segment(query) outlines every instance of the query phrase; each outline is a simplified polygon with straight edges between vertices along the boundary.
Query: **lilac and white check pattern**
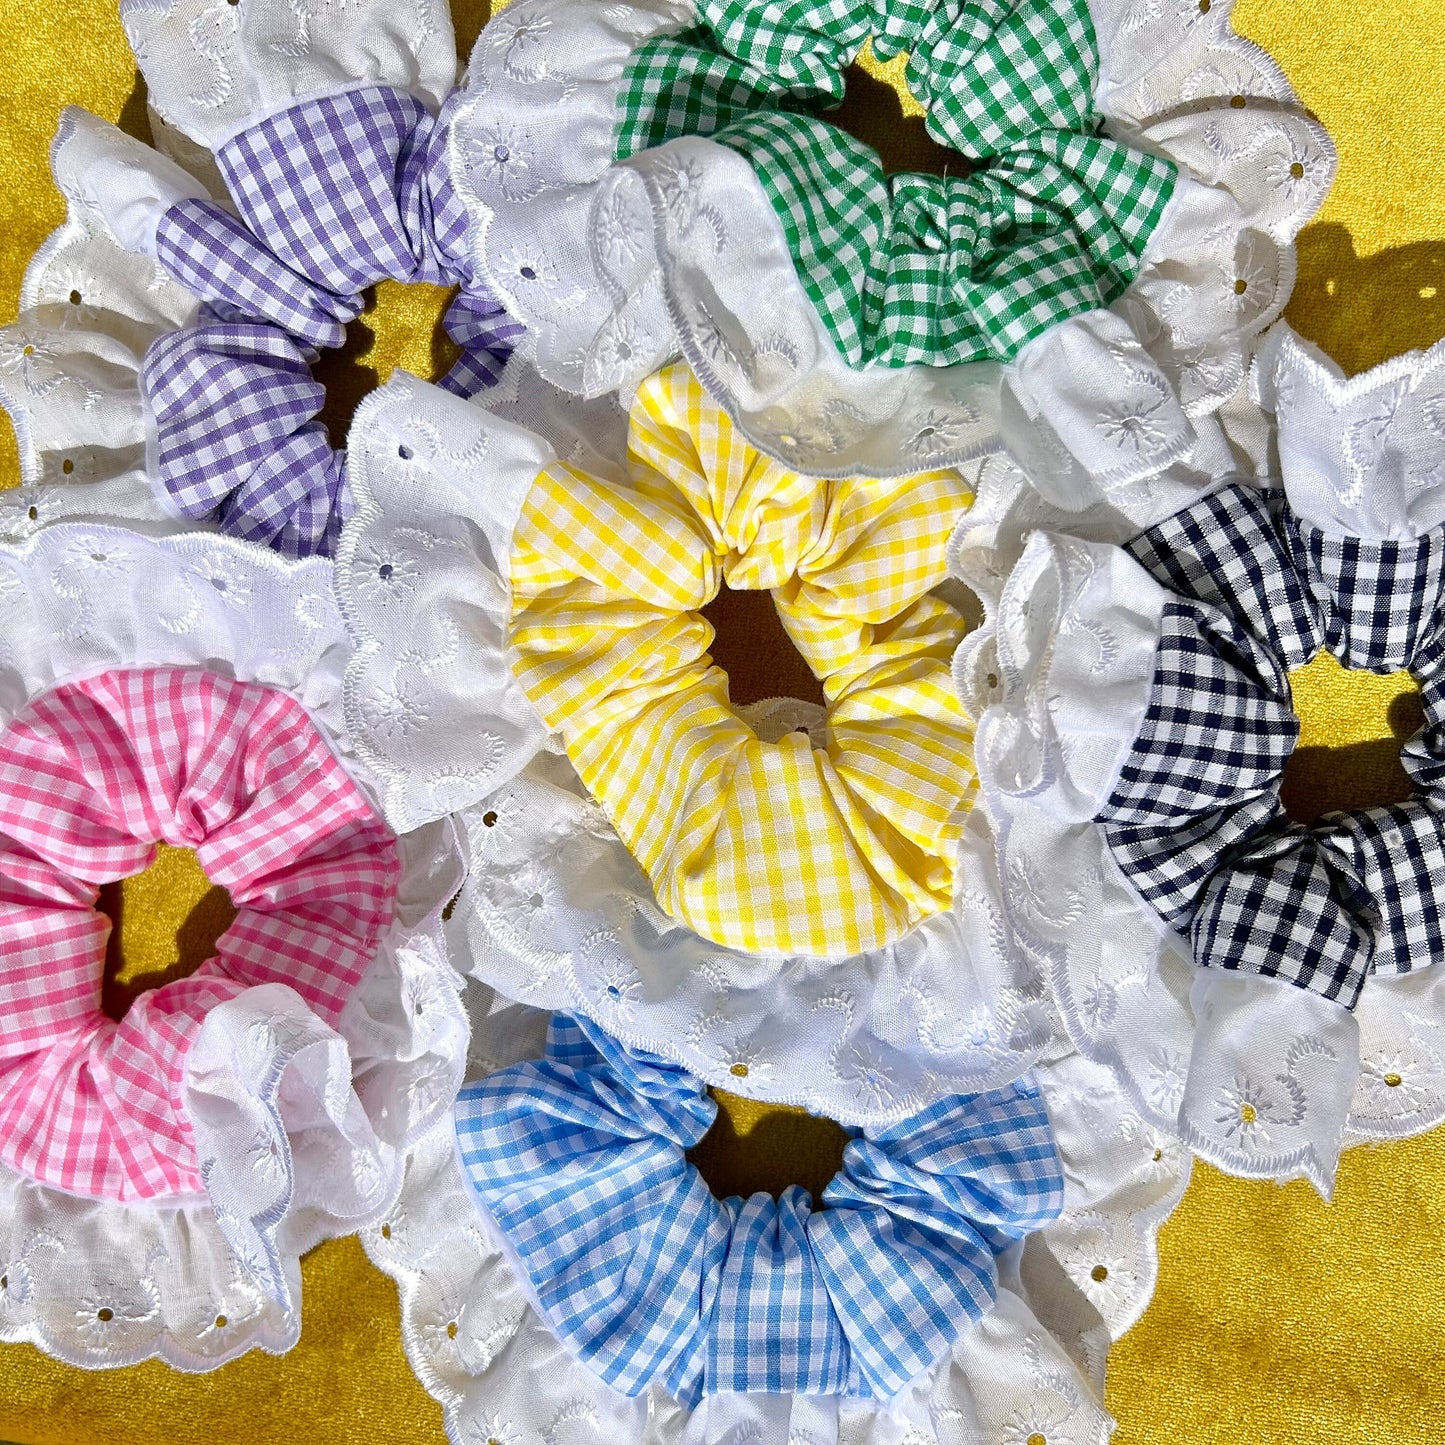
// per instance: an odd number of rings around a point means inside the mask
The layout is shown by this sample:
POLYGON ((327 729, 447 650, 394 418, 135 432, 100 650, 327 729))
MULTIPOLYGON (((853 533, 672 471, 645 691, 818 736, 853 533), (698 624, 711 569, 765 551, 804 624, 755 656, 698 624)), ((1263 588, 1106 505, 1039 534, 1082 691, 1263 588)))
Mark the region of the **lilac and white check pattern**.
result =
POLYGON ((346 324, 362 313, 364 289, 382 279, 461 286, 442 323, 462 355, 438 384, 466 397, 496 384, 522 329, 472 274, 466 248, 467 214, 449 178, 446 111, 439 122, 410 95, 381 86, 305 102, 241 132, 215 156, 239 216, 212 202, 189 200, 168 210, 157 230, 158 258, 175 278, 207 303, 204 323, 193 336, 163 338, 147 357, 145 383, 157 413, 162 481, 181 510, 294 555, 330 552, 345 515, 344 458, 326 446, 321 428, 307 425, 321 403, 295 371, 308 351, 341 345, 346 324))
POLYGON ((143 365, 142 383, 154 421, 156 462, 160 478, 175 506, 188 517, 212 520, 228 532, 267 545, 287 556, 330 555, 351 507, 344 481, 344 455, 332 448, 325 427, 315 419, 324 401, 324 389, 311 376, 305 354, 275 325, 217 321, 166 334, 151 345, 143 365))
POLYGON ((985 1095, 948 1097, 891 1129, 852 1141, 817 1213, 804 1189, 718 1201, 685 1156, 707 1131, 716 1109, 699 1081, 655 1056, 629 1051, 588 1021, 558 1015, 552 1022, 545 1059, 504 1070, 464 1089, 455 1112, 461 1159, 476 1197, 514 1249, 556 1334, 611 1387, 633 1396, 656 1384, 687 1406, 718 1392, 809 1393, 888 1399, 933 1365, 990 1306, 996 1289, 995 1253, 1057 1215, 1062 1205, 1062 1172, 1041 1098, 1027 1081, 985 1095))
POLYGON ((1402 972, 1445 951, 1445 907, 1435 894, 1445 884, 1444 803, 1433 792, 1445 779, 1445 640, 1445 542, 1438 533, 1410 541, 1374 542, 1323 533, 1292 515, 1282 496, 1239 485, 1213 494, 1134 540, 1129 551, 1175 594, 1163 613, 1152 694, 1143 725, 1099 822, 1121 869, 1168 923, 1190 937, 1196 963, 1278 977, 1353 1007, 1370 971, 1402 972), (1298 737, 1287 675, 1325 647, 1348 666, 1385 670, 1410 667, 1422 682, 1428 726, 1402 758, 1421 791, 1404 805, 1330 816, 1308 829, 1288 821, 1279 797, 1280 778, 1298 737))

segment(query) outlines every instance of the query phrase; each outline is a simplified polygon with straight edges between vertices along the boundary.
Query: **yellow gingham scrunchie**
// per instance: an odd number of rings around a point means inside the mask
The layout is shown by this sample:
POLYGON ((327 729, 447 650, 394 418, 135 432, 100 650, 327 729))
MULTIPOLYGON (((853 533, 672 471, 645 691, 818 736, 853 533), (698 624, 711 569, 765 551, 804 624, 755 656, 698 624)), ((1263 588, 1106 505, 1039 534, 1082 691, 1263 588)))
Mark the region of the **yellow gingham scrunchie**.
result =
POLYGON ((944 578, 947 537, 973 497, 953 470, 895 479, 821 480, 797 474, 749 446, 685 365, 675 364, 645 381, 631 410, 627 482, 595 479, 559 461, 535 478, 513 535, 511 641, 518 679, 653 885, 662 908, 706 938, 750 952, 848 956, 882 946, 952 904, 956 846, 973 793, 972 729, 957 703, 948 668, 965 623, 928 590, 944 578), (727 675, 707 655, 714 628, 698 613, 725 582, 734 589, 771 589, 787 634, 824 686, 830 713, 825 746, 796 731, 776 743, 763 743, 730 706, 727 675))

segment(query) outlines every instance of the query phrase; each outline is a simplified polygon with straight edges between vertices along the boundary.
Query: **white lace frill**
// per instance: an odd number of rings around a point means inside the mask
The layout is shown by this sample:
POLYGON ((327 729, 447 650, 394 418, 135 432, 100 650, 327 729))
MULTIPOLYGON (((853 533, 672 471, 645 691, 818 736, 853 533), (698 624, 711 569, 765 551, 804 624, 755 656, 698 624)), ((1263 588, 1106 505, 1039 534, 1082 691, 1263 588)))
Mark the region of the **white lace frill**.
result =
MULTIPOLYGON (((1357 1141, 1412 1136, 1445 1121, 1445 979, 1435 967, 1369 977, 1354 1014, 1310 991, 1268 977, 1196 970, 1184 941, 1134 892, 1092 820, 1109 796, 1148 705, 1164 591, 1112 542, 1123 540, 1121 518, 1107 518, 1097 527, 1105 542, 1035 532, 1024 545, 990 552, 982 518, 968 517, 954 539, 953 569, 984 596, 989 620, 958 649, 954 680, 977 724, 977 759, 985 806, 997 831, 1006 913, 1015 941, 1047 974, 1054 1003, 1079 1052, 1109 1069, 1144 1119, 1180 1134, 1194 1152, 1233 1174, 1257 1178, 1305 1177, 1328 1196, 1341 1148, 1357 1141)), ((1286 492, 1297 513, 1320 528, 1369 537, 1411 538, 1441 524, 1442 506, 1434 472, 1445 436, 1435 425, 1445 410, 1445 347, 1406 357, 1352 380, 1283 327, 1262 353, 1253 393, 1278 412, 1278 445, 1286 492)))
MULTIPOLYGON (((896 1120, 943 1094, 994 1088, 1028 1068, 1051 1035, 1043 988, 1032 966, 1011 961, 986 824, 981 814, 961 844, 955 905, 888 947, 845 960, 748 955, 711 943, 667 917, 633 858, 588 796, 513 676, 506 637, 512 604, 506 577, 513 522, 536 476, 556 455, 552 443, 500 414, 525 415, 572 458, 613 473, 620 464, 624 429, 614 401, 582 403, 533 378, 516 393, 488 397, 488 411, 399 373, 359 410, 348 444, 355 511, 338 548, 336 583, 357 650, 346 683, 347 716, 358 750, 378 778, 392 826, 410 827, 455 812, 469 842, 470 872, 448 928, 472 975, 512 998, 547 1010, 579 1009, 631 1044, 661 1053, 711 1083, 768 1100, 795 1102, 858 1125, 896 1120), (579 422, 604 406, 589 444, 579 422)), ((776 738, 795 725, 802 704, 776 703, 755 714, 755 726, 776 738)), ((824 734, 817 711, 805 709, 820 741, 824 734)))
POLYGON ((122 0, 120 11, 126 34, 146 81, 151 105, 172 127, 212 151, 245 128, 305 100, 374 85, 409 91, 436 113, 456 80, 457 56, 448 0, 367 0, 334 6, 307 0, 122 0))
POLYGON ((196 312, 196 298, 169 278, 153 257, 155 224, 169 204, 183 196, 206 194, 198 181, 156 152, 82 109, 65 107, 52 148, 51 169, 68 208, 65 222, 44 242, 27 267, 19 296, 19 320, 0 329, 0 402, 9 414, 17 436, 22 486, 0 492, 0 539, 19 540, 52 522, 74 518, 108 519, 142 527, 173 528, 178 517, 150 472, 147 457, 147 426, 138 376, 148 347, 158 336, 189 324, 196 312))
MULTIPOLYGON (((549 1440, 588 1445, 634 1440, 653 1445, 785 1445, 803 1438, 815 1445, 895 1445, 1023 1445, 1036 1435, 1061 1445, 1105 1445, 1113 1423, 1100 1404, 1108 1345, 1139 1317, 1155 1285, 1157 1229, 1188 1183, 1189 1156, 1168 1133, 1147 1124, 1124 1101, 1108 1072, 1070 1053, 1038 1070, 1065 1164, 1066 1200, 1062 1217, 1001 1259, 998 1304, 945 1359, 890 1404, 783 1396, 720 1396, 689 1412, 659 1390, 631 1400, 612 1391, 558 1343, 461 1177, 450 1128, 440 1127, 411 1153, 401 1196, 384 1221, 361 1234, 370 1258, 399 1284, 404 1346, 417 1376, 442 1406, 452 1445, 549 1440)), ((482 984, 468 990, 473 1019, 472 1078, 541 1052, 547 1014, 498 1001, 482 984)))
MULTIPOLYGON (((298 1256, 321 1240, 377 1219, 396 1197, 403 1151, 446 1114, 462 1076, 467 1027, 443 944, 441 912, 460 881, 460 857, 452 825, 442 821, 400 839, 402 868, 393 921, 333 1031, 292 990, 276 983, 247 989, 209 1012, 187 1056, 184 1097, 207 1195, 129 1206, 65 1194, 0 1170, 0 1340, 28 1342, 70 1363, 95 1369, 158 1357, 183 1370, 207 1370, 256 1346, 278 1353, 295 1342, 300 1327, 298 1256)), ((210 534, 153 537, 103 526, 59 524, 0 550, 0 725, 54 684, 121 666, 202 666, 288 692, 300 702, 364 792, 377 791, 346 739, 340 688, 350 649, 332 597, 330 564, 285 562, 268 551, 210 534)))
POLYGON ((1255 336, 1277 316, 1293 284, 1293 239, 1319 206, 1334 174, 1334 152, 1324 130, 1302 112, 1279 67, 1231 29, 1229 0, 1096 0, 1093 18, 1102 56, 1097 102, 1113 135, 1176 162, 1181 178, 1134 283, 1111 309, 1073 318, 1027 345, 1014 363, 851 371, 820 322, 797 275, 777 216, 747 162, 716 142, 688 137, 614 163, 618 91, 630 53, 646 40, 695 23, 687 0, 592 6, 561 0, 519 0, 487 24, 474 49, 452 135, 452 173, 474 217, 473 265, 528 329, 523 348, 548 380, 586 396, 633 386, 680 352, 753 443, 806 473, 888 475, 966 462, 1009 443, 1031 474, 1072 473, 1100 493, 1188 460, 1201 442, 1201 425, 1242 383, 1255 336))

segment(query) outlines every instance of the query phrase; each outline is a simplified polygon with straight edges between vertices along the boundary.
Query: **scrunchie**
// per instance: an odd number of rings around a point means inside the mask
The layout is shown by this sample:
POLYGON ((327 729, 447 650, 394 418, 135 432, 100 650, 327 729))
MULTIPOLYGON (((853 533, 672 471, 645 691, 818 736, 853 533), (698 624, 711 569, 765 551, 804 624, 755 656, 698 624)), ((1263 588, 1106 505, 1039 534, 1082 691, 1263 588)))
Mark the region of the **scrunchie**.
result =
POLYGON ((455 1115, 463 1173, 525 1270, 549 1325, 573 1352, 622 1395, 637 1395, 656 1384, 689 1407, 716 1393, 810 1394, 889 1399, 933 1365, 991 1307, 997 1286, 995 1255, 1057 1215, 1063 1203, 1062 1169, 1039 1092, 1026 1081, 989 1094, 946 1098, 894 1127, 852 1139, 816 1213, 805 1189, 790 1187, 780 1198, 716 1199, 684 1153, 704 1136, 717 1110, 700 1082, 656 1056, 629 1050, 586 1021, 554 1016, 544 1059, 503 1070, 463 1089, 455 1115))
POLYGON ((1137 537, 1127 550, 1168 589, 1148 711, 1099 819, 1117 862, 1139 891, 1173 927, 1189 934, 1196 964, 1281 978, 1353 1008, 1370 972, 1402 973, 1445 950, 1445 931, 1435 879, 1445 873, 1442 809, 1433 789, 1445 776, 1433 680, 1445 670, 1445 543, 1438 531, 1412 539, 1374 541, 1328 533, 1295 515, 1280 494, 1261 493, 1241 483, 1207 497, 1137 537), (1428 727, 1401 755, 1422 796, 1392 807, 1334 814, 1309 827, 1287 820, 1279 784, 1298 735, 1287 675, 1325 648, 1348 666, 1380 671, 1409 668, 1422 680, 1428 727))
POLYGON ((141 379, 154 431, 153 457, 159 480, 179 511, 293 556, 330 555, 350 509, 342 452, 332 449, 317 415, 325 394, 308 373, 317 348, 340 346, 346 324, 362 313, 362 290, 383 279, 462 286, 444 316, 444 328, 463 354, 438 384, 466 397, 495 384, 520 330, 486 288, 474 282, 466 251, 467 215, 451 184, 445 127, 413 96, 389 88, 371 87, 304 102, 241 131, 214 153, 239 216, 208 198, 186 197, 165 208, 154 229, 155 254, 171 276, 207 303, 200 325, 159 337, 148 350, 141 379))
POLYGON ((949 682, 949 662, 965 628, 961 615, 928 592, 945 574, 945 544, 971 493, 955 471, 903 479, 822 481, 798 475, 745 444, 687 367, 680 363, 648 379, 633 405, 626 485, 555 463, 536 477, 514 529, 510 570, 515 673, 548 726, 562 733, 570 759, 652 881, 664 909, 710 939, 754 952, 849 956, 882 945, 953 902, 954 852, 972 790, 971 733, 949 682), (824 687, 829 706, 826 738, 794 733, 765 745, 730 706, 727 677, 706 654, 713 628, 697 613, 725 581, 734 587, 772 590, 784 627, 824 687))
POLYGON ((187 1050, 210 1009, 260 983, 285 983, 332 1028, 391 920, 399 870, 396 839, 341 767, 300 705, 284 692, 193 668, 117 670, 55 687, 20 712, 0 737, 0 968, 0 1162, 46 1185, 97 1198, 131 1201, 205 1192, 182 1099, 187 1050), (100 988, 109 924, 95 908, 98 885, 138 873, 153 860, 156 841, 194 848, 209 878, 229 891, 238 915, 218 942, 216 955, 192 974, 143 994, 117 1024, 100 1012, 100 988))
POLYGON ((796 7, 744 1, 700 6, 699 27, 650 40, 634 53, 622 85, 616 155, 620 160, 686 135, 706 136, 737 151, 750 162, 778 215, 800 277, 838 348, 851 366, 951 365, 988 358, 1008 360, 1022 345, 1065 318, 1108 306, 1129 286, 1175 187, 1173 164, 1098 133, 1091 100, 1098 69, 1097 45, 1087 0, 1041 0, 968 6, 958 13, 937 3, 796 7), (803 101, 842 101, 844 68, 869 38, 882 60, 909 51, 908 84, 928 110, 931 135, 984 167, 960 178, 904 173, 888 176, 872 149, 823 120, 797 112, 803 101))

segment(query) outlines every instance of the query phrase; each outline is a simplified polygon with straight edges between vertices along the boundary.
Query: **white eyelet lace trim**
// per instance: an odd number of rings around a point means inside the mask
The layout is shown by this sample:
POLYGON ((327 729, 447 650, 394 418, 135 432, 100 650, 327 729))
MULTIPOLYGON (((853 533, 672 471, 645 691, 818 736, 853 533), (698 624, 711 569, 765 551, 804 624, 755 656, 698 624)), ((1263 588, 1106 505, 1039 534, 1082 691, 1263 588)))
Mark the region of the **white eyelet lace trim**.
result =
POLYGON ((197 142, 213 150, 240 131, 299 102, 374 84, 411 91, 436 112, 454 83, 458 63, 449 7, 443 0, 401 0, 397 3, 316 5, 297 0, 121 0, 121 20, 145 79, 151 104, 166 121, 197 142))

